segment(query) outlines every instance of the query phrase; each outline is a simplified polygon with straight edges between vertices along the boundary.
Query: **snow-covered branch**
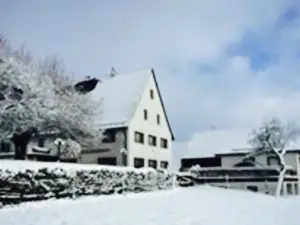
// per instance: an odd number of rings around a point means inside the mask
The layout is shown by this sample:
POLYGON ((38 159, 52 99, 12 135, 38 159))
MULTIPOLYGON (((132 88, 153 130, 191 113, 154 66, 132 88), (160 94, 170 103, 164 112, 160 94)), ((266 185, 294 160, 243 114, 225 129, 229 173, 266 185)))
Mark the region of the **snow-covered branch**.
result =
POLYGON ((282 188, 287 167, 284 156, 289 146, 292 142, 296 140, 299 134, 296 128, 290 124, 285 124, 281 122, 278 118, 272 118, 271 120, 265 121, 259 129, 253 131, 249 143, 253 146, 254 152, 250 154, 253 156, 258 153, 264 153, 273 155, 277 158, 279 162, 278 169, 279 173, 279 177, 276 192, 276 196, 279 196, 282 188))
MULTIPOLYGON (((19 51, 12 51, 10 47, 6 44, 0 45, 0 139, 6 138, 10 138, 17 133, 21 134, 33 128, 33 127, 41 131, 52 129, 57 129, 79 142, 85 142, 86 145, 92 144, 97 145, 101 140, 102 132, 97 129, 94 122, 96 117, 100 116, 101 109, 101 104, 93 101, 89 95, 84 95, 78 92, 73 88, 73 84, 68 80, 68 76, 57 61, 46 61, 42 63, 34 61, 25 50, 19 51)), ((27 141, 22 143, 23 151, 26 146, 27 141)), ((32 136, 27 134, 27 139, 32 136)))

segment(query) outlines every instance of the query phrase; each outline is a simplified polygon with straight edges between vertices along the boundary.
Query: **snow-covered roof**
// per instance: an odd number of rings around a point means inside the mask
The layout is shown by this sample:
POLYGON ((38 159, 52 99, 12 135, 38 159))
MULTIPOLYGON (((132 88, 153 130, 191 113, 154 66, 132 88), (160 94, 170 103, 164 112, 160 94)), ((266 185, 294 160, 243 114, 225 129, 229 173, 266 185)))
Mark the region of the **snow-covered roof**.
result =
MULTIPOLYGON (((193 135, 192 140, 187 143, 187 150, 182 157, 187 158, 208 156, 212 156, 216 154, 228 154, 245 153, 249 152, 252 148, 248 142, 252 129, 242 128, 236 128, 238 129, 233 129, 213 130, 197 133, 193 135)), ((300 149, 300 139, 295 140, 297 141, 291 143, 288 147, 289 151, 298 150, 300 149)))
POLYGON ((160 98, 165 116, 171 133, 174 140, 174 138, 166 113, 162 98, 159 89, 153 69, 147 69, 145 70, 139 70, 121 74, 117 74, 113 76, 100 77, 101 82, 99 82, 94 90, 90 92, 93 100, 101 105, 99 115, 99 119, 97 119, 96 124, 102 129, 107 129, 111 128, 124 127, 128 126, 130 122, 133 117, 139 103, 151 76, 153 76, 160 98))
POLYGON ((128 73, 122 74, 118 74, 112 77, 109 76, 101 79, 103 83, 98 83, 97 87, 91 92, 92 98, 97 102, 101 101, 101 112, 99 118, 96 122, 101 128, 119 127, 126 126, 134 114, 141 97, 145 89, 145 87, 151 75, 151 70, 140 70, 128 73))

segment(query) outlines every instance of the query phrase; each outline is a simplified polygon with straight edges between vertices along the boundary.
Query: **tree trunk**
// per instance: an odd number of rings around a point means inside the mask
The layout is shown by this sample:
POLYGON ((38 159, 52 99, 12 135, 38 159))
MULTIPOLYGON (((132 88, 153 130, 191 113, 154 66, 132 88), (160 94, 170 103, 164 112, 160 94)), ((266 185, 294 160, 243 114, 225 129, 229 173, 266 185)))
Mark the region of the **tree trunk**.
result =
POLYGON ((21 145, 14 142, 15 152, 15 159, 18 160, 25 160, 26 158, 27 148, 27 144, 21 145))
POLYGON ((287 167, 286 169, 286 166, 284 166, 282 170, 280 172, 278 180, 276 190, 276 194, 274 194, 278 197, 280 196, 282 188, 283 188, 284 179, 287 167))
POLYGON ((281 191, 283 187, 285 174, 286 174, 287 166, 285 162, 284 156, 286 151, 287 150, 284 150, 280 152, 274 151, 279 160, 280 166, 281 167, 280 170, 278 179, 277 184, 275 196, 279 197, 281 193, 281 191))
POLYGON ((173 173, 172 182, 172 188, 176 188, 177 186, 177 173, 173 173))
POLYGON ((27 147, 32 137, 37 131, 35 128, 31 128, 21 133, 15 133, 11 139, 11 140, 14 144, 15 150, 15 159, 18 160, 24 160, 26 159, 27 151, 27 147))

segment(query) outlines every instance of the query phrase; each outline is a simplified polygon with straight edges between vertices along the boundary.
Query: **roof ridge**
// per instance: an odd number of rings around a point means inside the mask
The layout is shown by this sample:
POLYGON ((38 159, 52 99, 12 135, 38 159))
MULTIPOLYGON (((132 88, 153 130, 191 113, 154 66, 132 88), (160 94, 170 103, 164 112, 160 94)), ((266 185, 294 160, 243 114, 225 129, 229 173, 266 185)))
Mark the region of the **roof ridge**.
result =
POLYGON ((153 69, 151 68, 146 68, 148 69, 144 68, 146 69, 140 69, 130 70, 126 72, 120 72, 116 71, 116 74, 112 77, 110 73, 105 74, 100 76, 99 78, 102 78, 100 79, 105 80, 107 78, 111 79, 120 75, 122 76, 123 75, 129 75, 133 73, 148 72, 149 72, 153 69))

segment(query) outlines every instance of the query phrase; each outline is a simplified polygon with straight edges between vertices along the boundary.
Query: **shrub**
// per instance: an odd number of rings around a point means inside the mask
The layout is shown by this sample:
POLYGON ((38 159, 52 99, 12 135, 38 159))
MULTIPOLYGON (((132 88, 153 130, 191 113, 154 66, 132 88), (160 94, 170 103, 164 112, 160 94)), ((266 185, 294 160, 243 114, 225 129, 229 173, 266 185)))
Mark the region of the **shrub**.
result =
MULTIPOLYGON (((99 166, 85 167, 81 165, 72 164, 72 168, 65 168, 63 163, 48 167, 41 163, 39 168, 31 168, 20 170, 16 170, 8 168, 0 168, 0 203, 5 204, 9 204, 53 198, 61 198, 70 197, 75 198, 86 195, 102 195, 128 193, 134 193, 168 189, 172 188, 172 175, 166 171, 162 170, 146 169, 123 168, 99 166)), ((52 163, 45 163, 49 165, 52 163)))

